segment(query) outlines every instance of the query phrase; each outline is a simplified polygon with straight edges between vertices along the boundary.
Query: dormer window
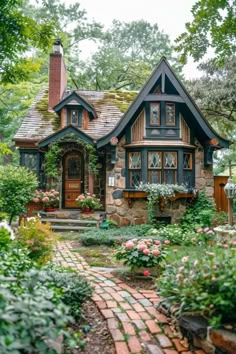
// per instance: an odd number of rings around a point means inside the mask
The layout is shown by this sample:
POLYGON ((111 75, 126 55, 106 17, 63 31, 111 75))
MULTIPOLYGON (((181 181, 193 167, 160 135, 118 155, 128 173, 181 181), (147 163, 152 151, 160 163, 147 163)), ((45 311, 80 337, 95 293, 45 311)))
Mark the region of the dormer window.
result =
POLYGON ((71 124, 73 125, 77 125, 77 127, 79 123, 78 120, 78 110, 72 110, 71 113, 71 124))
POLYGON ((160 104, 158 103, 150 103, 150 125, 152 125, 159 126, 160 124, 160 104))
POLYGON ((176 122, 175 117, 175 104, 173 103, 166 103, 165 108, 165 125, 168 126, 175 126, 176 122))

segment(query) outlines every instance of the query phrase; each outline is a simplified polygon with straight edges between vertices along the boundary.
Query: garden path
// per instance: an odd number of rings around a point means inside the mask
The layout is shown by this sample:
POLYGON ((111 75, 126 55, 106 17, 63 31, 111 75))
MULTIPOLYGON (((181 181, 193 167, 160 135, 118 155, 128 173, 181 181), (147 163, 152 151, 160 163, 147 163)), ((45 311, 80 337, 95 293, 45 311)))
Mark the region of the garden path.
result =
POLYGON ((202 350, 189 351, 183 344, 181 340, 173 330, 170 324, 170 319, 163 314, 156 310, 155 306, 160 299, 154 290, 137 290, 129 286, 119 279, 108 273, 94 271, 78 253, 72 251, 73 247, 73 241, 59 241, 56 245, 54 256, 54 262, 61 265, 71 267, 82 273, 92 284, 94 288, 94 292, 92 299, 106 320, 108 328, 114 341, 117 354, 139 353, 162 354, 205 354, 202 350))

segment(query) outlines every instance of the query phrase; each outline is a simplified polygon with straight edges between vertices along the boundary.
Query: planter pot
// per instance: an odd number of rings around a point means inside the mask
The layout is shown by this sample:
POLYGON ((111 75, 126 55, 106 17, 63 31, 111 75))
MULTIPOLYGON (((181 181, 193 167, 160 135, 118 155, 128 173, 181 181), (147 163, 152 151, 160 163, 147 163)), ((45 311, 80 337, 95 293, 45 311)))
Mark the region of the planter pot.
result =
POLYGON ((47 212, 55 212, 56 210, 56 208, 52 206, 46 206, 45 208, 44 206, 44 211, 47 212))
POLYGON ((94 212, 91 208, 87 207, 85 207, 81 209, 81 213, 88 214, 92 214, 94 212))

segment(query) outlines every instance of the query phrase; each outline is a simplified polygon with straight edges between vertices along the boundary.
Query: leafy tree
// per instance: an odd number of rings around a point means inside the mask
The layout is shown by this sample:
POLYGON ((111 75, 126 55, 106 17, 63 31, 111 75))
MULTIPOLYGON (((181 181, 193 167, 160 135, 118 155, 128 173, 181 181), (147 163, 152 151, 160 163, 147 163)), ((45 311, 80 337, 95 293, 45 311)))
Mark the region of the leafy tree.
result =
POLYGON ((83 63, 80 67, 80 73, 75 77, 75 81, 78 82, 78 86, 88 87, 98 89, 139 89, 154 67, 158 62, 162 56, 166 56, 180 73, 180 66, 174 56, 173 52, 173 48, 167 35, 160 31, 157 24, 152 25, 144 20, 140 20, 127 23, 114 20, 111 27, 105 32, 103 37, 97 50, 88 63, 83 63))
POLYGON ((10 225, 14 217, 25 211, 25 205, 31 198, 35 189, 36 189, 38 183, 35 174, 23 167, 17 167, 9 165, 0 167, 0 211, 5 212, 9 215, 9 223, 10 225))
POLYGON ((0 25, 0 82, 4 83, 8 82, 13 83, 27 79, 32 71, 37 71, 39 67, 40 62, 32 57, 24 55, 32 48, 48 49, 51 44, 54 33, 54 25, 52 21, 35 21, 33 18, 23 14, 22 9, 23 0, 1 0, 0 25))
POLYGON ((190 23, 186 23, 186 32, 182 33, 176 40, 177 44, 177 51, 181 52, 180 58, 183 63, 187 62, 187 57, 191 54, 195 61, 199 61, 206 54, 209 47, 214 48, 217 60, 221 62, 226 58, 235 54, 236 48, 236 0, 200 0, 192 7, 193 21, 190 23))

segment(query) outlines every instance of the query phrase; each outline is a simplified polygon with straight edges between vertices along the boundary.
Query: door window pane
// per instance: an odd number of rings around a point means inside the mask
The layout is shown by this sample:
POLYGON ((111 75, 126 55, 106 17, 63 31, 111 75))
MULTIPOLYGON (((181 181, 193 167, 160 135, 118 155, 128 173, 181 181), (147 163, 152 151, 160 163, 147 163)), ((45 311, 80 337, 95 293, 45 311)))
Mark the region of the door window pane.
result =
POLYGON ((69 179, 80 179, 81 177, 81 163, 80 158, 74 157, 70 157, 72 158, 68 158, 67 163, 67 175, 69 179))

